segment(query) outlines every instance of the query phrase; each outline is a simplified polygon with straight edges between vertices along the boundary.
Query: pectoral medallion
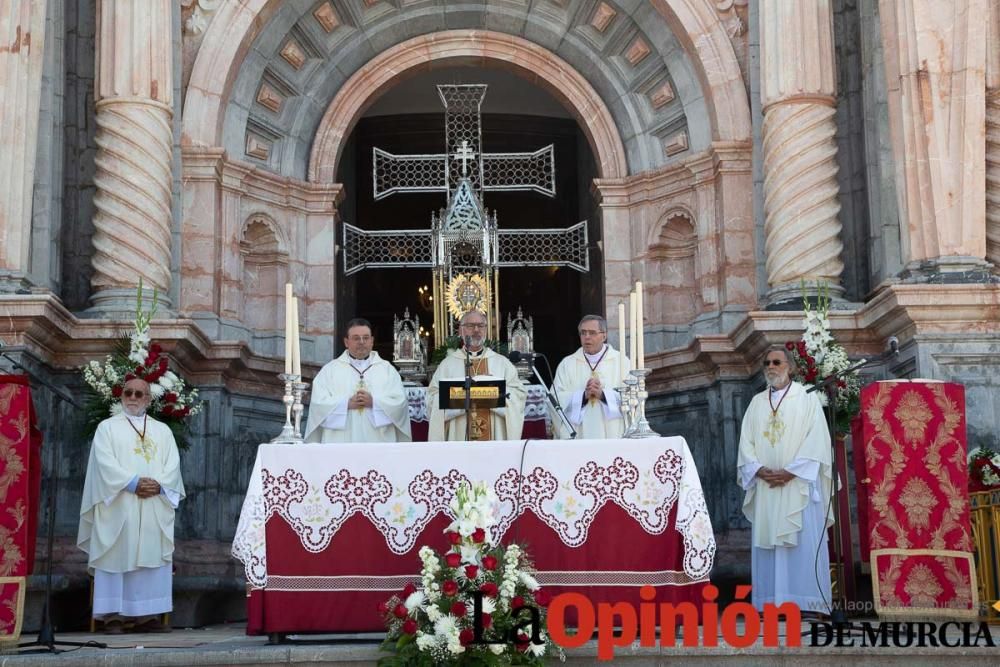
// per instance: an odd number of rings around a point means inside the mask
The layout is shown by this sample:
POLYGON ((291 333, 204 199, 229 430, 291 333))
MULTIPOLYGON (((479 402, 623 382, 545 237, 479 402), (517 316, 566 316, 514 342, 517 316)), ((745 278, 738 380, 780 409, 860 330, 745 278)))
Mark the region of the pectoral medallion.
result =
POLYGON ((768 425, 763 434, 773 447, 782 439, 785 431, 785 425, 776 412, 773 411, 768 421, 768 425))

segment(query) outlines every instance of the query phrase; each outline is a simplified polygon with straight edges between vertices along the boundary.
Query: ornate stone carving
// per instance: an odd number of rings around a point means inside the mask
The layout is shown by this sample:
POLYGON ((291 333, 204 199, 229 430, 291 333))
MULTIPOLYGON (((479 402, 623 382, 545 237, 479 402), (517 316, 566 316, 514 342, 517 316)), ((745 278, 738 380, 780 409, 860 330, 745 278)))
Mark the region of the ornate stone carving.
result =
POLYGON ((650 94, 650 100, 654 109, 660 109, 674 99, 675 94, 669 82, 665 81, 650 94))
POLYGON ((801 3, 778 0, 762 0, 760 7, 761 43, 761 91, 764 110, 762 133, 764 179, 766 268, 773 299, 781 300, 791 291, 798 294, 800 280, 819 280, 838 287, 843 272, 839 194, 836 157, 835 86, 832 10, 829 0, 801 3), (788 30, 789 25, 802 26, 803 30, 788 30))
POLYGON ((605 2, 601 2, 595 10, 590 20, 590 25, 599 32, 603 33, 608 27, 617 14, 613 8, 605 2))
POLYGON ((332 5, 328 2, 324 2, 313 11, 313 16, 326 33, 332 32, 336 27, 340 25, 340 21, 338 16, 332 5))
POLYGON ((633 67, 637 66, 640 62, 648 56, 651 51, 649 46, 642 37, 636 37, 627 50, 625 56, 628 61, 633 67))
POLYGON ((184 29, 185 34, 200 35, 206 31, 214 13, 218 8, 223 0, 189 0, 185 6, 184 29))
POLYGON ((267 83, 262 83, 256 99, 258 103, 276 113, 280 111, 281 106, 284 100, 284 96, 267 83))
POLYGON ((667 156, 672 156, 682 152, 689 148, 687 132, 681 131, 663 141, 663 149, 667 156))
POLYGON ((270 154, 271 146, 271 141, 252 133, 248 133, 246 143, 246 155, 262 160, 267 160, 270 154))
POLYGON ((995 264, 1000 266, 1000 90, 987 100, 986 113, 986 253, 987 259, 995 264))
POLYGON ((280 52, 281 57, 295 69, 299 71, 305 62, 306 56, 302 48, 295 39, 289 39, 280 52))
POLYGON ((427 379, 427 360, 426 356, 427 344, 420 332, 419 316, 411 317, 407 307, 401 320, 394 315, 393 334, 394 338, 393 363, 397 368, 405 384, 418 384, 427 379))
POLYGON ((98 63, 95 90, 97 114, 95 193, 93 277, 96 304, 100 291, 118 288, 134 288, 141 277, 146 286, 158 288, 165 295, 170 288, 172 159, 173 137, 171 122, 173 100, 171 14, 171 0, 152 0, 140 3, 123 0, 104 0, 99 6, 97 38, 98 63), (142 51, 150 56, 144 60, 127 55, 142 51), (114 29, 120 25, 133 26, 128 31, 114 29))

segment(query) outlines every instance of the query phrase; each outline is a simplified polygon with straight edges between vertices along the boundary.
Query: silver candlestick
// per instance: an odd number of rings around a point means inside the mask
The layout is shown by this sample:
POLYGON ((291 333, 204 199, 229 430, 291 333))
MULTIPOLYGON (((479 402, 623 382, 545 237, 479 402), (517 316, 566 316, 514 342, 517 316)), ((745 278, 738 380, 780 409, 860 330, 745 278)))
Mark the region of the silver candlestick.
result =
POLYGON ((645 377, 651 373, 651 369, 644 368, 629 371, 636 378, 637 387, 635 394, 637 402, 637 411, 632 432, 626 435, 627 438, 645 438, 662 437, 651 429, 645 415, 645 406, 648 395, 645 386, 645 377))
POLYGON ((294 436, 297 440, 297 442, 301 443, 305 440, 301 434, 301 420, 304 409, 302 401, 303 396, 308 386, 308 383, 302 382, 293 382, 293 388, 294 402, 292 408, 292 412, 294 416, 294 436))
POLYGON ((624 378, 621 385, 614 388, 619 395, 619 407, 623 422, 623 435, 630 430, 632 422, 631 418, 633 413, 628 409, 631 389, 626 383, 624 378))
POLYGON ((626 405, 625 409, 626 419, 626 425, 623 434, 623 438, 630 438, 635 430, 638 405, 638 399, 637 395, 638 385, 638 379, 634 376, 630 374, 623 380, 626 388, 625 397, 626 405))
POLYGON ((296 444, 302 442, 302 438, 298 436, 297 422, 293 428, 292 419, 292 413, 295 400, 293 392, 293 385, 298 383, 300 376, 292 374, 286 374, 282 373, 277 376, 284 382, 284 394, 281 402, 285 405, 286 418, 285 423, 280 434, 271 440, 272 443, 279 444, 296 444))

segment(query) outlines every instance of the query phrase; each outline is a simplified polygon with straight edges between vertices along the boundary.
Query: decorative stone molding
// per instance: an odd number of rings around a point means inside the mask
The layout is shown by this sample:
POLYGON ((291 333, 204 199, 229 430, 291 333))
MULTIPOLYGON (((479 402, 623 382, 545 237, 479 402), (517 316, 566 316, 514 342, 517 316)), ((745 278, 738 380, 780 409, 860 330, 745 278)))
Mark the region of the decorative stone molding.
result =
POLYGON ((264 161, 268 159, 272 146, 272 142, 258 135, 248 132, 246 142, 246 154, 251 157, 264 161))
POLYGON ((121 297, 141 280, 147 288, 157 288, 165 300, 170 289, 172 166, 173 135, 171 123, 173 108, 172 13, 170 0, 151 0, 137 4, 128 0, 102 0, 97 19, 97 68, 95 86, 98 151, 96 157, 93 273, 94 306, 105 311, 123 306, 121 297), (132 26, 130 30, 115 29, 122 25, 132 26), (147 54, 144 58, 130 57, 137 53, 147 54))
POLYGON ((663 83, 650 93, 649 98, 654 109, 659 109, 667 105, 674 99, 675 95, 673 89, 668 81, 664 81, 663 83))
POLYGON ((327 1, 319 5, 313 12, 313 16, 317 22, 325 32, 330 33, 341 24, 338 14, 331 4, 327 1))
POLYGON ((212 17, 223 0, 187 0, 187 2, 183 7, 185 16, 183 16, 184 31, 186 34, 199 35, 203 34, 207 29, 212 17))
POLYGON ((996 266, 1000 266, 1000 0, 989 0, 989 8, 987 26, 986 81, 987 94, 986 103, 986 152, 985 162, 986 178, 986 259, 996 266))
POLYGON ((284 100, 284 96, 267 83, 262 83, 256 99, 258 103, 276 113, 280 111, 282 104, 284 100))
POLYGON ((687 133, 682 131, 663 141, 663 148, 666 155, 672 156, 682 152, 688 149, 688 138, 687 133))
POLYGON ((605 2, 600 2, 594 11, 589 22, 592 27, 600 33, 604 33, 616 16, 618 12, 605 2))
POLYGON ((782 0, 762 0, 760 4, 761 90, 764 113, 762 132, 765 214, 764 228, 767 277, 773 303, 799 294, 801 280, 822 281, 838 289, 843 270, 839 192, 837 176, 835 103, 836 85, 831 1, 789 2, 782 0), (801 26, 801 30, 790 30, 787 26, 801 26))
POLYGON ((625 53, 626 60, 634 67, 644 60, 651 52, 650 47, 642 37, 637 37, 629 46, 625 53))
POLYGON ((29 271, 31 234, 32 200, 35 176, 40 101, 44 62, 45 31, 47 2, 36 0, 7 0, 0 8, 0 86, 4 92, 0 112, 0 152, 3 162, 0 172, 0 271, 24 275, 29 271))
POLYGON ((986 229, 982 222, 986 217, 986 151, 982 130, 986 123, 985 80, 989 7, 986 0, 954 0, 945 4, 932 0, 898 0, 879 6, 886 66, 889 118, 901 228, 903 259, 909 267, 941 264, 941 271, 969 269, 969 265, 982 265, 986 252, 986 229))
POLYGON ((296 70, 301 69, 306 60, 306 56, 302 48, 294 38, 288 40, 280 52, 281 57, 296 70))

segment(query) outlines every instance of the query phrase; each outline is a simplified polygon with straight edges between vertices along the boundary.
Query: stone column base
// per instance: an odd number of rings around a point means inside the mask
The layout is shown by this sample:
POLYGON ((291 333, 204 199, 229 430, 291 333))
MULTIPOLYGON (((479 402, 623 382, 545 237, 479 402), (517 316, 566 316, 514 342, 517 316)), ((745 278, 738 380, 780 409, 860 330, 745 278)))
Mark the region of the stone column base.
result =
MULTIPOLYGON (((101 290, 91 296, 91 307, 78 315, 90 319, 97 318, 134 320, 136 314, 137 288, 111 288, 101 290)), ((168 296, 161 293, 157 295, 156 318, 175 316, 171 301, 168 296)), ((151 290, 143 289, 141 308, 143 312, 148 312, 153 306, 153 294, 151 290)))

